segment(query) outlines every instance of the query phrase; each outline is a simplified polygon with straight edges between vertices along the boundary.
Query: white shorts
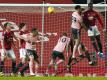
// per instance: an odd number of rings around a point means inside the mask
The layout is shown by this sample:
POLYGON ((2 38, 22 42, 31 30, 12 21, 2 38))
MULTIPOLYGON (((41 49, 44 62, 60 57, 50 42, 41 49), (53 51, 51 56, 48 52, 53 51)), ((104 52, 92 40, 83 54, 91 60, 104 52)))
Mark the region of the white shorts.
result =
POLYGON ((27 52, 25 48, 22 48, 19 50, 20 54, 20 60, 22 58, 26 58, 27 54, 27 52))
POLYGON ((1 51, 1 58, 6 56, 7 57, 11 58, 12 59, 16 59, 16 57, 13 50, 14 49, 8 50, 7 49, 5 54, 4 49, 1 49, 0 53, 1 51))
POLYGON ((96 25, 95 26, 91 26, 91 31, 89 28, 88 32, 88 36, 95 36, 100 35, 100 33, 96 25))

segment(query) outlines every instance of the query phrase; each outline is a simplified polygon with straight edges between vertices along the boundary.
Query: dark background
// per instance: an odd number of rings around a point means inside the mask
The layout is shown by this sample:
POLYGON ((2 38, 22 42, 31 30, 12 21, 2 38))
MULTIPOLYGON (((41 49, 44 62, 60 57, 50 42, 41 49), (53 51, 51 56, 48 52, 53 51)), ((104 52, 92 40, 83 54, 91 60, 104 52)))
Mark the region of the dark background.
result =
MULTIPOLYGON (((44 0, 48 3, 52 3, 61 4, 68 4, 75 3, 86 4, 87 2, 87 0, 44 0)), ((43 0, 0 0, 0 3, 38 3, 36 4, 41 3, 42 3, 43 0)), ((93 0, 95 4, 98 3, 105 1, 103 0, 93 0)))

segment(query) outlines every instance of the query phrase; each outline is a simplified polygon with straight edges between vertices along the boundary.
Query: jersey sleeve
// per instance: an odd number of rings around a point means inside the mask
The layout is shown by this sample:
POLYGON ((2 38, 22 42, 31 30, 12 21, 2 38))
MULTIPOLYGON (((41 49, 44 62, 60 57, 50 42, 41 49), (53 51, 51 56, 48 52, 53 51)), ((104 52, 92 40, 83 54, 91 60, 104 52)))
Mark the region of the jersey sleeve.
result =
POLYGON ((4 38, 4 32, 2 32, 1 39, 2 41, 4 38))
POLYGON ((96 17, 101 25, 102 29, 104 27, 103 23, 98 13, 96 11, 96 17))

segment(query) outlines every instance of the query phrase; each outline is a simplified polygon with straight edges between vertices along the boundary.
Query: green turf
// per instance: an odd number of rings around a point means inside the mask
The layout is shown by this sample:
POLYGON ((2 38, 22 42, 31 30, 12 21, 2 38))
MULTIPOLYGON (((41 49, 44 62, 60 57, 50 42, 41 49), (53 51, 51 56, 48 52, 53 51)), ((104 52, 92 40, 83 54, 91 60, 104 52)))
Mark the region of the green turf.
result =
POLYGON ((93 77, 95 78, 91 77, 0 77, 0 80, 107 80, 107 78, 105 77, 93 77))

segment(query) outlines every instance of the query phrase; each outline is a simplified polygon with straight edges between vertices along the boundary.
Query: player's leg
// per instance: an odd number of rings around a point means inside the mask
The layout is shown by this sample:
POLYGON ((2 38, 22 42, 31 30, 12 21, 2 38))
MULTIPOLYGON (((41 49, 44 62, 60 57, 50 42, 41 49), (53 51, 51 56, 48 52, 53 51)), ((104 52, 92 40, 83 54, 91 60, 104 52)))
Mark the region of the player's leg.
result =
POLYGON ((101 53, 103 53, 102 49, 102 45, 100 37, 100 33, 96 25, 95 27, 95 36, 98 46, 100 54, 101 53))
POLYGON ((53 59, 51 59, 46 70, 46 76, 50 75, 49 74, 49 71, 51 67, 51 66, 55 64, 55 60, 53 59))
POLYGON ((97 43, 96 45, 95 37, 94 36, 90 36, 90 39, 94 48, 96 51, 97 52, 98 52, 97 43))
POLYGON ((38 71, 39 67, 38 58, 35 62, 35 75, 38 76, 38 71))
POLYGON ((49 69, 50 71, 51 66, 55 64, 55 61, 57 57, 56 51, 53 51, 51 55, 51 59, 48 66, 46 70, 46 77, 49 73, 49 69))
POLYGON ((33 72, 33 66, 34 58, 31 54, 29 57, 29 60, 30 58, 29 65, 30 74, 31 76, 35 75, 33 72))
POLYGON ((68 60, 67 69, 68 72, 71 72, 71 64, 72 60, 72 56, 71 54, 68 60))
POLYGON ((77 50, 80 43, 80 39, 75 39, 75 43, 73 48, 73 52, 71 62, 74 61, 76 64, 77 62, 77 60, 75 54, 77 50))
POLYGON ((100 39, 100 35, 98 35, 94 37, 96 38, 99 49, 100 53, 103 53, 102 48, 102 44, 100 39))
POLYGON ((13 50, 11 49, 12 50, 8 50, 7 54, 8 52, 8 57, 10 57, 12 61, 12 75, 14 73, 16 66, 16 57, 13 50))
POLYGON ((20 54, 20 56, 21 62, 16 66, 15 71, 14 73, 18 73, 16 72, 20 69, 19 68, 23 66, 26 61, 26 49, 23 48, 19 50, 20 54))
POLYGON ((58 52, 57 53, 58 55, 57 56, 59 59, 54 66, 55 70, 54 76, 55 75, 57 75, 58 65, 62 63, 64 63, 65 59, 64 55, 62 54, 64 53, 58 52))
POLYGON ((71 61, 77 62, 75 54, 77 50, 80 43, 80 39, 81 41, 80 36, 80 30, 76 29, 73 29, 72 27, 72 34, 75 42, 73 48, 72 58, 71 61))
POLYGON ((29 64, 26 64, 19 73, 21 76, 24 76, 24 72, 29 69, 29 64))
POLYGON ((65 58, 62 52, 57 52, 59 60, 56 62, 56 65, 58 65, 64 62, 65 60, 65 58))
POLYGON ((29 65, 30 75, 33 76, 35 75, 33 71, 33 64, 34 60, 33 51, 32 50, 28 50, 27 48, 27 53, 29 57, 29 65))
POLYGON ((38 58, 39 58, 36 51, 34 50, 33 49, 33 53, 35 64, 35 75, 38 76, 40 76, 36 73, 38 73, 39 66, 39 62, 38 58))
POLYGON ((2 48, 1 51, 1 56, 0 69, 0 76, 3 76, 4 75, 3 71, 5 59, 6 58, 6 54, 2 48))
POLYGON ((93 46, 97 53, 98 51, 97 44, 96 43, 94 35, 95 37, 95 27, 93 26, 94 27, 90 27, 92 28, 88 30, 88 35, 90 38, 91 42, 93 46))
POLYGON ((82 54, 83 50, 82 52, 82 46, 81 44, 78 46, 79 58, 82 59, 84 58, 84 55, 82 54))
POLYGON ((87 48, 85 47, 83 43, 81 43, 81 47, 83 52, 85 52, 85 57, 88 59, 89 65, 94 65, 96 63, 92 61, 90 55, 90 53, 89 53, 87 48))
POLYGON ((72 57, 73 47, 74 43, 73 39, 71 39, 69 45, 71 49, 69 50, 71 50, 71 54, 68 60, 67 69, 68 72, 71 72, 71 67, 72 57))

